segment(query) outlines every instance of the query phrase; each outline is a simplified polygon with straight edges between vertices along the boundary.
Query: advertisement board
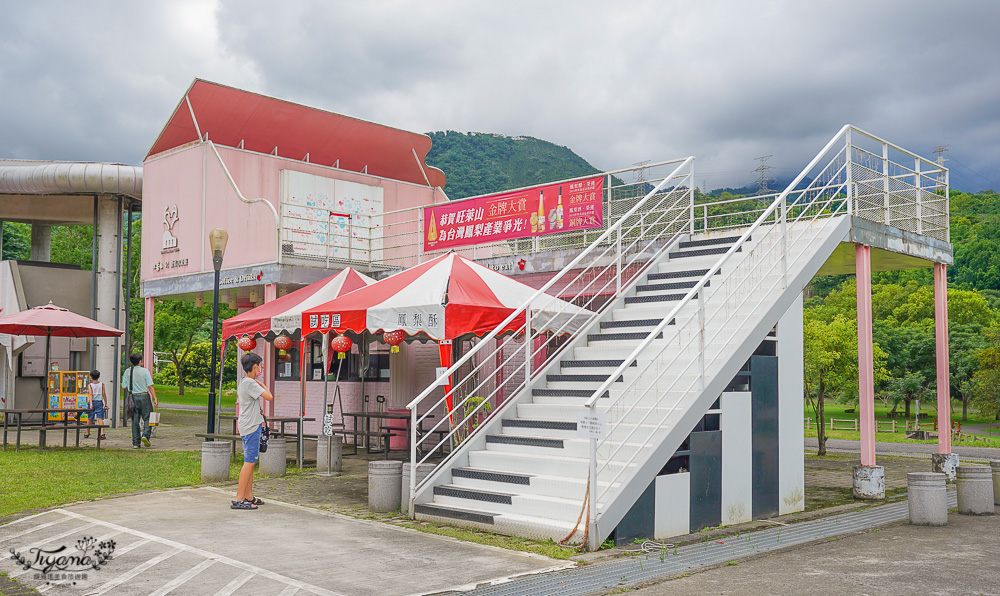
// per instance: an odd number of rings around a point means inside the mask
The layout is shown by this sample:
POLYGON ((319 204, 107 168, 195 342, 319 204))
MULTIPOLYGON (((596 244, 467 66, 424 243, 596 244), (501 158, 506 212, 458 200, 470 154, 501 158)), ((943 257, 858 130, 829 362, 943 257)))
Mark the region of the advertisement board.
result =
POLYGON ((530 188, 425 207, 423 215, 424 245, 425 251, 558 233, 603 227, 603 176, 596 177, 530 188))

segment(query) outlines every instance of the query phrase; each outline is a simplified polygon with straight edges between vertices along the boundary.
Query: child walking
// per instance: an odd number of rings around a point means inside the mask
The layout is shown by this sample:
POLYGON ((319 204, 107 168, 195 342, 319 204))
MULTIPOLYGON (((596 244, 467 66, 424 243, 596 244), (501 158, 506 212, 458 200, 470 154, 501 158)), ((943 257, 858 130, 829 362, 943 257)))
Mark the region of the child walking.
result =
MULTIPOLYGON (((92 409, 91 418, 91 424, 102 425, 105 417, 105 411, 106 395, 104 383, 99 381, 101 374, 99 370, 91 370, 90 375, 91 382, 88 387, 88 408, 92 409)), ((106 439, 102 429, 98 429, 101 439, 106 439)), ((84 436, 90 438, 90 430, 88 429, 84 436)))

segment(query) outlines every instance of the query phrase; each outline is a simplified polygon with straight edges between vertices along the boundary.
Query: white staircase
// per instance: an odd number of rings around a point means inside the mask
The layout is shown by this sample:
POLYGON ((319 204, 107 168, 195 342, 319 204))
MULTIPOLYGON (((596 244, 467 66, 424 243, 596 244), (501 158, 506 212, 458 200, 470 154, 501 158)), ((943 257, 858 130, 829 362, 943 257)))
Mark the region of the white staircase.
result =
MULTIPOLYGON (((887 160, 876 170, 875 153, 856 146, 851 137, 879 142, 882 156, 901 149, 846 125, 783 193, 747 201, 756 206, 749 211, 728 213, 723 203, 695 205, 690 189, 693 178, 689 157, 544 287, 577 288, 573 302, 594 311, 568 342, 557 341, 563 330, 534 329, 530 312, 523 308, 498 327, 503 328, 520 316, 525 321, 518 335, 500 339, 494 331, 447 371, 449 375, 466 366, 472 369, 453 384, 454 412, 461 414, 453 429, 477 427, 423 482, 409 477, 415 517, 536 539, 586 539, 592 548, 600 544, 618 524, 797 297, 851 230, 852 218, 862 218, 947 239, 947 195, 942 196, 930 162, 916 156, 916 169, 899 173, 901 165, 887 160), (607 434, 598 440, 579 437, 577 426, 581 414, 606 419, 607 434), (504 403, 483 421, 478 420, 485 412, 469 396, 504 403), (511 363, 514 354, 522 357, 513 371, 493 362, 511 363), (871 189, 885 188, 883 211, 871 189), (549 354, 540 367, 532 354, 549 354)), ((445 398, 432 404, 430 387, 410 403, 414 428, 425 428, 445 398)), ((411 452, 414 461, 426 461, 442 449, 416 441, 411 452)), ((440 417, 435 428, 447 430, 446 417, 440 417)))
MULTIPOLYGON (((450 477, 433 484, 433 500, 415 505, 415 517, 538 539, 562 540, 571 533, 583 509, 589 466, 589 440, 577 437, 577 416, 591 396, 649 335, 740 237, 739 233, 694 234, 669 253, 670 257, 644 276, 618 308, 610 309, 586 336, 586 340, 566 354, 530 391, 530 396, 501 418, 499 426, 486 435, 484 448, 468 450, 468 464, 451 468, 450 477)), ((652 468, 660 469, 720 394, 750 354, 737 346, 758 346, 783 313, 781 296, 795 297, 846 235, 848 219, 841 217, 812 224, 800 240, 802 249, 791 264, 803 282, 780 292, 760 293, 746 303, 744 321, 765 310, 771 316, 757 325, 740 325, 719 336, 718 342, 731 349, 730 366, 720 366, 705 388, 720 386, 718 390, 675 391, 677 405, 668 407, 652 399, 629 407, 615 400, 649 360, 640 355, 615 379, 599 401, 596 410, 621 423, 602 448, 609 452, 624 443, 638 446, 662 442, 664 457, 654 459, 652 468), (653 423, 659 417, 667 417, 668 424, 653 423)), ((597 484, 601 492, 612 486, 603 476, 619 475, 610 494, 621 494, 628 475, 623 470, 638 470, 641 462, 611 462, 597 484)), ((753 249, 752 234, 728 262, 730 268, 754 267, 742 257, 753 249)), ((692 353, 668 363, 675 371, 665 373, 666 378, 682 377, 696 355, 692 353)), ((654 337, 649 346, 669 346, 677 329, 675 320, 654 337)), ((699 291, 709 295, 723 291, 724 271, 717 271, 699 291)), ((697 294, 671 318, 684 320, 697 317, 697 294)), ((640 493, 655 476, 655 472, 635 479, 640 493)), ((719 329, 721 322, 708 318, 706 330, 719 329)), ((580 523, 575 540, 581 539, 586 520, 580 523)))

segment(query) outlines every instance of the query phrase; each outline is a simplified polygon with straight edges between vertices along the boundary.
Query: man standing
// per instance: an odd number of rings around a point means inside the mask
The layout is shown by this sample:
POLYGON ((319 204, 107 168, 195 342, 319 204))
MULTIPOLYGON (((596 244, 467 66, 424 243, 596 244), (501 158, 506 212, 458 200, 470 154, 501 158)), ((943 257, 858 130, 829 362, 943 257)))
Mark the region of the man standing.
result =
POLYGON ((142 360, 142 353, 133 353, 130 357, 131 366, 124 371, 122 379, 122 388, 126 391, 132 393, 135 405, 132 420, 132 439, 133 449, 138 449, 141 443, 147 447, 150 447, 149 432, 150 434, 149 420, 150 414, 158 404, 151 374, 147 369, 139 365, 142 360), (142 426, 140 431, 140 422, 142 426))
POLYGON ((232 501, 231 509, 254 510, 263 502, 254 496, 252 488, 254 467, 258 461, 261 435, 264 420, 261 400, 273 401, 273 397, 260 378, 263 369, 261 357, 254 353, 246 353, 241 360, 241 366, 247 375, 239 383, 237 391, 237 401, 239 409, 238 420, 238 431, 242 438, 244 462, 240 472, 236 500, 232 501))

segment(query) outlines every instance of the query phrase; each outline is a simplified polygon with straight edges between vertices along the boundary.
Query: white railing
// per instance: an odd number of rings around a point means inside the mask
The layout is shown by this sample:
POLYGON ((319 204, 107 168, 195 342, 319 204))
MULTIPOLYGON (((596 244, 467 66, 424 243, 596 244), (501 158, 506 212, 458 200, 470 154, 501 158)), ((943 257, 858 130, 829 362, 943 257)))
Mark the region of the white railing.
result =
MULTIPOLYGON (((937 165, 848 125, 843 128, 781 194, 770 203, 727 251, 589 397, 585 405, 595 417, 601 397, 606 394, 607 435, 601 440, 592 439, 590 453, 590 539, 600 544, 598 503, 609 503, 615 491, 621 491, 635 473, 640 456, 667 435, 661 432, 638 433, 641 427, 663 429, 685 405, 700 394, 711 376, 726 363, 733 334, 753 318, 757 299, 787 288, 790 260, 807 251, 794 248, 811 240, 809 223, 825 218, 849 214, 947 240, 947 172, 937 165), (890 150, 915 164, 912 170, 889 158, 890 150), (884 200, 878 201, 866 189, 882 187, 884 200), (853 142, 879 145, 877 154, 853 142), (866 162, 871 155, 882 155, 878 164, 866 162), (880 165, 881 179, 873 175, 873 165, 880 165), (609 391, 618 378, 625 378, 613 391, 609 391), (802 188, 798 188, 808 176, 812 179, 802 188)), ((729 218, 708 219, 710 208, 737 201, 723 201, 703 206, 700 230, 735 228, 742 214, 729 214, 729 218)))
MULTIPOLYGON (((352 266, 366 271, 397 270, 410 267, 450 251, 472 260, 481 261, 505 257, 522 257, 534 254, 562 250, 577 250, 585 248, 612 226, 666 176, 677 164, 673 161, 653 163, 555 182, 548 184, 565 184, 597 176, 603 178, 603 227, 587 230, 563 232, 530 238, 503 240, 447 249, 425 250, 424 210, 435 205, 427 205, 383 212, 376 217, 381 223, 376 227, 352 217, 348 220, 346 232, 338 236, 332 232, 326 235, 327 246, 317 245, 313 255, 297 254, 285 254, 283 258, 308 263, 324 263, 328 267, 335 265, 352 266)), ((470 197, 445 203, 451 205, 478 197, 470 197)))
POLYGON ((556 356, 580 339, 600 318, 603 311, 613 304, 639 280, 643 271, 657 262, 676 242, 680 235, 691 231, 693 198, 693 158, 668 162, 674 168, 575 257, 572 261, 456 362, 429 387, 408 404, 415 438, 411 443, 411 462, 423 463, 442 454, 445 446, 452 445, 451 452, 424 481, 417 484, 415 465, 409 479, 411 503, 458 451, 453 446, 478 436, 486 424, 496 420, 556 362, 556 356), (558 326, 532 323, 544 309, 547 321, 559 321, 558 326), (437 388, 449 379, 454 381, 449 390, 441 394, 437 388), (501 336, 497 331, 518 323, 516 330, 501 336))

